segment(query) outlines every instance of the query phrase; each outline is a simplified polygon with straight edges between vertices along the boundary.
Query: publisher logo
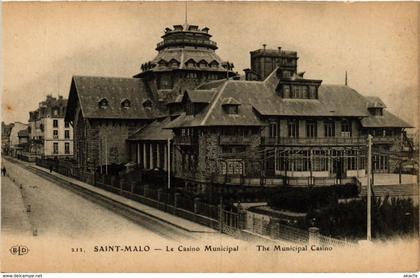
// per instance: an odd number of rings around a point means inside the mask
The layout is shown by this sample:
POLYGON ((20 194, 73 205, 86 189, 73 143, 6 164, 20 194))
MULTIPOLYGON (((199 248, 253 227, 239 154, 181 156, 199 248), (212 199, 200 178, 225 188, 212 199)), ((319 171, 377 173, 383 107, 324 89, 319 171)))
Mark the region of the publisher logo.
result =
POLYGON ((9 250, 12 255, 16 255, 18 256, 25 255, 29 252, 29 248, 25 246, 21 245, 15 245, 17 246, 12 246, 9 250))

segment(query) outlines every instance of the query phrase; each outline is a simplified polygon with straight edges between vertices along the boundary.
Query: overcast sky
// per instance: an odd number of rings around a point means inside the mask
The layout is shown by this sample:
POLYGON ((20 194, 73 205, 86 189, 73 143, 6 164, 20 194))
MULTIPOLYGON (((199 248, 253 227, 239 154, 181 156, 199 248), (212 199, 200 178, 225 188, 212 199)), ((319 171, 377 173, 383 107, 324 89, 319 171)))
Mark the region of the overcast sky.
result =
MULTIPOLYGON (((417 126, 418 92, 419 10, 415 3, 352 3, 311 3, 307 4, 269 3, 196 2, 188 4, 188 21, 201 27, 208 26, 219 47, 217 52, 222 59, 233 62, 237 71, 241 73, 243 69, 249 67, 249 51, 257 49, 265 42, 270 49, 280 46, 284 49, 298 51, 298 70, 306 72, 305 77, 320 79, 327 84, 344 84, 344 71, 348 71, 349 85, 364 95, 381 96, 390 110, 417 126)), ((165 27, 184 23, 184 2, 158 3, 63 3, 3 3, 3 74, 2 115, 5 122, 17 121, 28 122, 28 112, 37 108, 38 104, 47 94, 68 96, 72 75, 85 75, 129 77, 138 72, 141 64, 152 59, 156 54, 155 48, 165 27)))

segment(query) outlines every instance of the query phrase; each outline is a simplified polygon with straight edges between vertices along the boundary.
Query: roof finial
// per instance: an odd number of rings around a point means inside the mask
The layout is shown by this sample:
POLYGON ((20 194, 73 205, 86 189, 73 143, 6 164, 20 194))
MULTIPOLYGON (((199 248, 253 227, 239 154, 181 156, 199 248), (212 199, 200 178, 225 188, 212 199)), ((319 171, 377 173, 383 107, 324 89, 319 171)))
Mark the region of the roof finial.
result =
POLYGON ((345 71, 345 86, 349 85, 348 84, 348 80, 347 71, 345 71))

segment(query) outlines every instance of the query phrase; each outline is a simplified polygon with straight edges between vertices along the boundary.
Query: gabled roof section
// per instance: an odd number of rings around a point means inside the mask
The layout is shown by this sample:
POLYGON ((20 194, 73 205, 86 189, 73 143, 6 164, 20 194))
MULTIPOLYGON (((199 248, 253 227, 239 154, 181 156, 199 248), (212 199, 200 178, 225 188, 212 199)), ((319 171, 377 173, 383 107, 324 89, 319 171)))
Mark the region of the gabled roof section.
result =
POLYGON ((160 119, 156 120, 151 123, 145 127, 141 129, 129 137, 127 140, 132 141, 166 141, 173 138, 173 134, 171 130, 165 128, 166 126, 170 121, 170 117, 166 117, 168 118, 160 119))
POLYGON ((183 96, 189 98, 190 101, 194 103, 210 103, 211 100, 217 91, 213 89, 209 89, 211 90, 186 90, 183 96))
POLYGON ((133 78, 100 77, 84 76, 74 76, 72 80, 66 115, 66 121, 70 121, 74 119, 75 109, 79 101, 82 113, 84 118, 115 119, 150 119, 162 115, 153 105, 152 109, 146 109, 143 105, 144 101, 150 98, 144 83, 142 79, 133 78), (105 110, 98 106, 98 102, 102 99, 108 100, 108 106, 105 110), (122 100, 129 100, 131 105, 130 109, 124 109, 121 105, 122 100))
POLYGON ((390 112, 385 110, 384 110, 382 116, 370 116, 362 119, 361 122, 362 126, 368 128, 374 128, 385 127, 394 128, 392 127, 399 128, 412 128, 413 126, 404 121, 390 112))
POLYGON ((241 105, 241 103, 239 101, 232 97, 226 97, 228 98, 224 98, 222 101, 222 105, 241 105))
POLYGON ((382 100, 378 97, 372 96, 368 96, 364 97, 366 98, 368 102, 367 103, 367 108, 386 108, 386 106, 382 100))

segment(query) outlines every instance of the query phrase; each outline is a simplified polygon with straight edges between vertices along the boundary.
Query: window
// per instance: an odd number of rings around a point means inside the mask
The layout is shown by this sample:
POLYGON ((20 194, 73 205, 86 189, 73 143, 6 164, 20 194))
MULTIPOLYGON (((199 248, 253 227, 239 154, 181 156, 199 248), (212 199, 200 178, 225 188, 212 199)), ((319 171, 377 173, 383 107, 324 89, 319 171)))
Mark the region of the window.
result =
POLYGON ((142 104, 144 108, 149 109, 153 108, 152 107, 152 103, 151 100, 147 99, 145 100, 144 100, 142 104))
POLYGON ((290 78, 291 74, 291 72, 289 71, 283 71, 282 73, 282 77, 285 78, 290 78))
POLYGON ((218 78, 217 74, 213 73, 209 73, 208 76, 208 80, 217 80, 218 78))
POLYGON ((58 108, 54 108, 53 110, 53 114, 54 116, 58 116, 58 112, 59 112, 58 108))
POLYGON ((388 170, 389 158, 388 156, 384 155, 373 155, 372 160, 373 166, 373 170, 380 172, 385 172, 388 170))
POLYGON ((239 175, 243 174, 243 162, 239 160, 229 160, 231 161, 227 161, 227 174, 230 175, 239 175))
POLYGON ((310 138, 314 138, 317 137, 317 124, 315 120, 310 120, 306 121, 306 137, 310 138))
POLYGON ((290 86, 288 85, 283 85, 283 98, 290 98, 290 86))
POLYGON ((270 123, 269 130, 269 137, 274 138, 276 138, 278 135, 278 124, 274 122, 272 123, 270 123))
POLYGON ((58 154, 58 143, 53 143, 53 154, 58 154))
POLYGON ((65 139, 69 139, 70 137, 70 131, 69 130, 65 130, 65 139))
POLYGON ((191 79, 197 79, 198 77, 197 73, 195 72, 187 72, 186 74, 186 78, 191 79))
POLYGON ((348 120, 342 120, 341 123, 341 136, 344 137, 351 137, 352 135, 352 131, 351 122, 348 120))
POLYGON ((292 86, 292 98, 299 98, 299 87, 297 86, 292 86))
POLYGON ((288 137, 291 138, 298 138, 299 136, 299 125, 297 120, 288 120, 288 137))
POLYGON ((333 121, 327 121, 324 123, 325 127, 325 137, 335 137, 335 122, 333 121))
POLYGON ((123 99, 121 102, 121 107, 125 109, 127 109, 131 107, 131 102, 127 99, 123 99))
POLYGON ((385 128, 385 136, 393 136, 393 129, 391 129, 387 128, 386 130, 385 128))
POLYGON ((378 116, 382 116, 383 114, 383 108, 370 108, 369 111, 371 115, 378 116))
POLYGON ((53 137, 54 139, 58 139, 58 130, 53 130, 53 137))
POLYGON ((317 88, 314 86, 309 86, 309 98, 311 99, 315 99, 319 98, 317 96, 317 88))
POLYGON ((69 128, 69 122, 65 122, 65 128, 69 128))
POLYGON ((186 114, 189 115, 193 115, 194 113, 194 103, 189 102, 189 103, 186 104, 186 114))
POLYGON ((53 126, 54 128, 58 128, 58 120, 53 120, 53 126))
POLYGON ((99 108, 104 109, 108 108, 108 100, 106 98, 102 98, 98 103, 99 108))
POLYGON ((65 154, 70 154, 70 143, 65 143, 65 154))
POLYGON ((225 110, 227 114, 238 114, 238 105, 225 105, 225 110))

